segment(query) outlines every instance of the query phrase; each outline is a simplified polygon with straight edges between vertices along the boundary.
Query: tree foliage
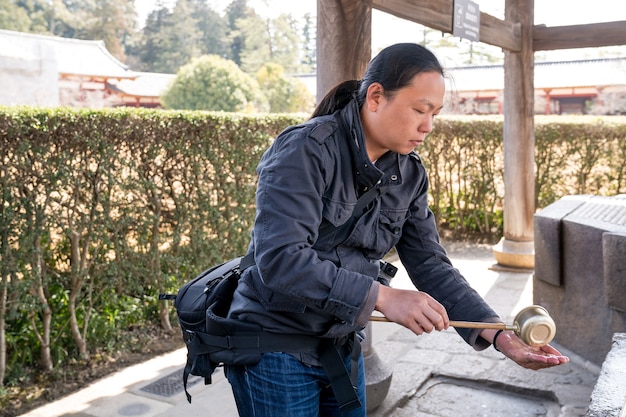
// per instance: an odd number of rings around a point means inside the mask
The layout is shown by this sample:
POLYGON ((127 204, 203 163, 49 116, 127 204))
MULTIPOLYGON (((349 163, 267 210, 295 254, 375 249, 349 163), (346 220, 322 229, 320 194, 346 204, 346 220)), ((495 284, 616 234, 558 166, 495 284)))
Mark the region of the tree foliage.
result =
POLYGON ((268 111, 267 101, 254 78, 242 71, 234 62, 215 55, 206 55, 193 60, 179 70, 171 86, 161 99, 167 109, 206 110, 236 112, 268 111))
POLYGON ((302 112, 311 113, 313 109, 315 101, 314 97, 308 90, 304 83, 298 79, 286 76, 283 67, 278 64, 269 63, 264 65, 257 71, 256 76, 258 83, 268 100, 270 108, 270 112, 279 113, 302 112))
POLYGON ((268 22, 256 14, 236 20, 236 31, 237 35, 243 42, 244 47, 240 53, 240 65, 241 69, 248 73, 253 73, 262 65, 270 60, 271 56, 271 52, 269 42, 270 40, 269 35, 268 22))
POLYGON ((152 12, 147 19, 141 35, 135 46, 131 48, 131 54, 137 55, 139 59, 136 63, 137 68, 146 71, 164 73, 174 73, 182 66, 188 63, 191 59, 202 55, 204 49, 201 41, 203 34, 198 28, 200 20, 194 13, 198 8, 197 2, 190 0, 178 0, 172 11, 163 7, 152 12))
POLYGON ((303 44, 301 49, 302 53, 302 57, 301 61, 302 67, 301 69, 303 73, 311 73, 315 69, 316 59, 316 45, 315 30, 316 22, 313 16, 309 13, 306 13, 303 18, 304 23, 302 31, 303 39, 303 44))
POLYGON ((280 65, 289 73, 298 73, 301 67, 299 54, 299 50, 304 42, 299 34, 296 20, 291 15, 285 14, 280 14, 277 18, 270 20, 269 29, 270 62, 276 63, 280 65))
POLYGON ((241 66, 241 57, 242 53, 245 48, 245 39, 240 32, 238 28, 238 21, 254 15, 256 13, 247 4, 247 0, 234 0, 226 7, 225 18, 227 22, 228 32, 228 36, 230 44, 231 54, 231 58, 237 65, 241 66))
POLYGON ((89 12, 83 32, 84 32, 83 39, 102 39, 110 53, 122 61, 125 61, 125 47, 122 41, 135 29, 135 12, 133 3, 122 0, 96 0, 91 11, 89 12))
POLYGON ((192 0, 192 12, 197 20, 196 26, 199 31, 199 36, 198 40, 202 54, 207 54, 218 55, 228 59, 232 58, 228 40, 228 28, 227 21, 217 12, 209 7, 205 0, 192 0))
POLYGON ((24 32, 28 32, 31 24, 31 20, 26 10, 17 6, 12 0, 0 0, 0 28, 7 30, 19 31, 24 32))
POLYGON ((0 0, 0 28, 80 39, 101 39, 112 54, 136 71, 178 74, 177 80, 164 98, 166 106, 171 108, 234 111, 270 110, 274 112, 311 111, 314 100, 304 84, 290 76, 300 73, 309 73, 315 70, 315 44, 314 19, 309 15, 300 21, 287 14, 281 14, 275 17, 262 17, 248 5, 248 0, 233 0, 220 14, 205 0, 177 0, 173 8, 168 8, 165 1, 157 1, 157 6, 146 18, 140 28, 137 22, 134 1, 120 0, 0 0), (216 89, 221 82, 227 84, 216 89), (263 86, 260 92, 257 81, 263 86), (220 61, 218 57, 231 62, 220 61))
POLYGON ((166 73, 175 73, 192 59, 205 55, 215 55, 232 60, 246 72, 252 75, 263 65, 269 62, 280 64, 289 74, 313 69, 311 50, 301 53, 299 49, 311 44, 312 34, 310 20, 300 29, 296 20, 291 15, 282 15, 276 18, 263 18, 248 5, 248 0, 233 0, 224 10, 222 15, 211 7, 212 3, 205 0, 177 0, 173 9, 168 8, 163 1, 157 1, 157 8, 148 15, 145 21, 138 24, 134 1, 119 0, 0 0, 0 29, 4 29, 79 39, 103 40, 108 50, 117 58, 139 71, 166 73))

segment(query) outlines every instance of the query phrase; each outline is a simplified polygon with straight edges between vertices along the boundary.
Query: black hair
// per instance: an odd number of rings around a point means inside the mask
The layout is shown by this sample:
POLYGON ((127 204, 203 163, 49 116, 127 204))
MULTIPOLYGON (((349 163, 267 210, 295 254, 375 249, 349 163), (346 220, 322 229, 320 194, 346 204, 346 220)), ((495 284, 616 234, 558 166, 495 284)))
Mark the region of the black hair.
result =
POLYGON ((444 69, 434 54, 426 48, 418 44, 410 43, 398 43, 385 48, 370 61, 361 81, 353 80, 342 82, 329 91, 314 110, 312 117, 330 114, 346 106, 353 98, 357 98, 360 107, 364 103, 368 88, 371 84, 376 82, 382 85, 386 94, 393 93, 409 85, 415 76, 424 72, 436 72, 444 76, 444 69))

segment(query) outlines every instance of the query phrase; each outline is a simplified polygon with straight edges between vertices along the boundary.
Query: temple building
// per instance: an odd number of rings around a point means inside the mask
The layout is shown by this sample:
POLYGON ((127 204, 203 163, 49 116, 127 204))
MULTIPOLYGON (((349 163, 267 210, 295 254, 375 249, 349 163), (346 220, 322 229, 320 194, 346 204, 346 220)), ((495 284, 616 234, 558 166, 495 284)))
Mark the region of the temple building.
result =
MULTIPOLYGON (((68 106, 98 108, 123 106, 159 108, 160 98, 176 75, 134 71, 111 55, 105 47, 103 41, 80 40, 0 30, 0 105, 68 106)), ((611 115, 626 114, 626 57, 552 62, 536 62, 534 69, 535 99, 535 114, 582 114, 611 115)), ((488 65, 447 68, 449 101, 445 114, 503 114, 504 65, 488 65)), ((315 96, 316 90, 316 74, 298 75, 315 96)))

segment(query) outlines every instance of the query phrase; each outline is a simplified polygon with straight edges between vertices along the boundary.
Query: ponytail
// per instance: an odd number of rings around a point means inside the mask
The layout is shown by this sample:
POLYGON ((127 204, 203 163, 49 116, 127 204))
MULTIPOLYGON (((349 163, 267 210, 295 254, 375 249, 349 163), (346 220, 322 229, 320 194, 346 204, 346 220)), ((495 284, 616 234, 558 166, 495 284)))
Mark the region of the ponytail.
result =
POLYGON ((361 82, 357 80, 348 80, 350 81, 345 81, 337 85, 329 91, 316 107, 311 117, 315 117, 332 114, 332 113, 345 107, 350 101, 356 97, 361 82))

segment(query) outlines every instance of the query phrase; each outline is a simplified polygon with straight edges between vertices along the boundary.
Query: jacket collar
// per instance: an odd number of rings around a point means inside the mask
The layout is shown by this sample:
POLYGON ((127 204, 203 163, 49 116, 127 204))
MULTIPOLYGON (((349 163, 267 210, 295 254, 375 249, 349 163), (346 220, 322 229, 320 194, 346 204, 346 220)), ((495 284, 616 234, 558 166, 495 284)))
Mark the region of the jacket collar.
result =
POLYGON ((375 164, 370 160, 365 148, 365 140, 360 115, 360 110, 357 100, 353 99, 345 108, 341 110, 341 123, 344 124, 345 131, 349 133, 348 140, 355 169, 355 179, 357 188, 360 192, 365 191, 375 185, 380 181, 381 185, 397 185, 402 183, 399 159, 402 156, 394 152, 390 151, 385 154, 378 159, 375 164))

